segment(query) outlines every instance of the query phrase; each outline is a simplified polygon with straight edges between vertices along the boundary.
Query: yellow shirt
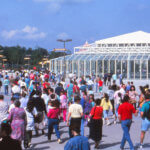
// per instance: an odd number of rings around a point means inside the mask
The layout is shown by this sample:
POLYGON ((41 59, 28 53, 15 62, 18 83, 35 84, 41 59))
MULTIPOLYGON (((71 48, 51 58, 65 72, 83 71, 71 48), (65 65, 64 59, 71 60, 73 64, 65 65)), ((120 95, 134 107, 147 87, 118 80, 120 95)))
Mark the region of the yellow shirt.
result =
POLYGON ((113 108, 111 103, 109 99, 107 103, 105 98, 103 98, 101 104, 99 105, 103 107, 103 110, 107 110, 111 109, 112 111, 112 107, 113 108))

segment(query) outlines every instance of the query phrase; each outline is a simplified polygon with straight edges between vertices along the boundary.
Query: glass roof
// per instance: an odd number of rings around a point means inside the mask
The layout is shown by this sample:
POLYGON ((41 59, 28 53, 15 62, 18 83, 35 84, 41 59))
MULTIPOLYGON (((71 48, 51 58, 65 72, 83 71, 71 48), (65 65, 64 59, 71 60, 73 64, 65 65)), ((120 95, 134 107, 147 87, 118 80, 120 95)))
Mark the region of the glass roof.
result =
MULTIPOLYGON (((94 60, 92 61, 101 60, 150 60, 150 53, 145 54, 143 53, 144 54, 140 53, 141 54, 137 53, 131 54, 132 53, 127 54, 129 53, 119 53, 121 54, 116 53, 112 54, 114 53, 103 53, 101 54, 74 54, 65 56, 65 59, 69 61, 73 61, 71 60, 76 61, 80 60, 83 61, 87 61, 94 60)), ((64 57, 59 57, 57 58, 51 60, 64 60, 64 57)))

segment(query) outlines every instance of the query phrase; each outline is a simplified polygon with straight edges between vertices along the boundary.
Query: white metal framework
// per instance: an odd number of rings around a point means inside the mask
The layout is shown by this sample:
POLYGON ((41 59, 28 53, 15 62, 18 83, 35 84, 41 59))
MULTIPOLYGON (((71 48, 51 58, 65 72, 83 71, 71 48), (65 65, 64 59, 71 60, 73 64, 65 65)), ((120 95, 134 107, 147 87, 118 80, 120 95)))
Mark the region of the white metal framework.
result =
MULTIPOLYGON (((115 37, 97 41, 94 43, 90 44, 89 45, 87 41, 83 46, 75 47, 74 50, 74 54, 66 56, 66 65, 67 63, 66 72, 69 73, 74 73, 78 76, 83 76, 89 75, 102 76, 106 73, 119 74, 123 74, 124 78, 131 79, 150 79, 150 33, 147 33, 140 31, 136 32, 135 32, 115 37)), ((52 59, 50 61, 50 70, 56 73, 56 74, 61 73, 61 75, 64 71, 64 62, 63 57, 58 57, 60 58, 52 59)))

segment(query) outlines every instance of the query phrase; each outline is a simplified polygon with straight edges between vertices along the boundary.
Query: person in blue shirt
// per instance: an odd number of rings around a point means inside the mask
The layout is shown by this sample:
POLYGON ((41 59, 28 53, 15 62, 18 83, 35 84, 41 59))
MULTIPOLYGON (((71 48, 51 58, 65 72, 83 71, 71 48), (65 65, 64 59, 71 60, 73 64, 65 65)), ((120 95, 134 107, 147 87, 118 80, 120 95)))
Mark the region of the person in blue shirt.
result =
POLYGON ((5 95, 8 95, 9 82, 9 81, 8 77, 5 77, 4 81, 3 85, 4 83, 4 87, 5 95))
POLYGON ((64 148, 64 150, 90 150, 90 145, 88 141, 88 138, 84 136, 82 136, 80 135, 80 131, 78 127, 76 125, 72 125, 71 127, 71 131, 74 137, 69 140, 66 144, 64 148))
POLYGON ((142 150, 143 146, 143 142, 145 137, 145 133, 150 129, 150 92, 149 90, 147 94, 145 94, 145 102, 142 107, 141 111, 142 123, 141 128, 141 132, 140 147, 142 150))

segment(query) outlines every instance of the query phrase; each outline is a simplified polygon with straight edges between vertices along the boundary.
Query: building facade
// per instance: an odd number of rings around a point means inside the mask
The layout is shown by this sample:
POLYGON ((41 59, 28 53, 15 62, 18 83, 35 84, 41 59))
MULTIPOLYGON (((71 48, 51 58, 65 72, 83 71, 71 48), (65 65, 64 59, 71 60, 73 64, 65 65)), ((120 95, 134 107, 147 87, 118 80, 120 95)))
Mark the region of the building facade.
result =
POLYGON ((100 76, 104 76, 105 73, 118 74, 116 75, 122 74, 124 78, 129 79, 150 79, 150 33, 148 33, 141 31, 137 31, 139 32, 135 32, 118 36, 102 40, 96 41, 95 42, 91 44, 85 43, 84 45, 77 47, 74 48, 74 54, 65 56, 65 59, 64 57, 60 57, 55 59, 51 59, 49 62, 49 69, 53 72, 57 74, 63 74, 65 69, 67 74, 68 73, 73 73, 77 75, 78 77, 83 76, 91 75, 100 76))

